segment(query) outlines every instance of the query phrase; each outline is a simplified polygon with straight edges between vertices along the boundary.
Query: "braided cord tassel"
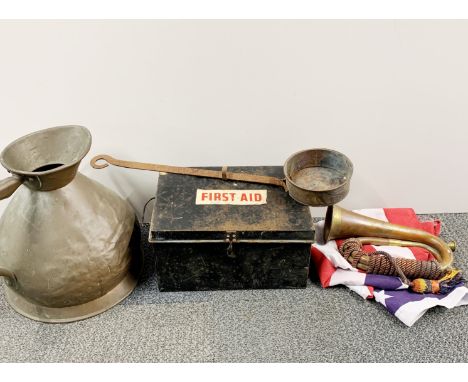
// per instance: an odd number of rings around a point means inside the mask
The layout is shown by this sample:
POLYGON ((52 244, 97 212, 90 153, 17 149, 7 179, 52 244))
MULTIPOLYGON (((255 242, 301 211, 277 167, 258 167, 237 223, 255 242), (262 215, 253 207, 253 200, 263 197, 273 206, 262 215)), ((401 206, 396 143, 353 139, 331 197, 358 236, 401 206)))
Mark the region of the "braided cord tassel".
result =
POLYGON ((460 270, 456 269, 450 269, 444 276, 438 280, 431 280, 420 278, 413 280, 410 284, 411 290, 417 293, 426 293, 443 294, 447 294, 457 287, 460 283, 464 282, 462 275, 460 270))
POLYGON ((378 251, 367 253, 362 250, 362 243, 357 238, 351 238, 344 241, 339 248, 341 255, 354 267, 362 270, 368 273, 386 275, 399 276, 402 281, 409 286, 410 290, 416 293, 424 293, 447 294, 464 281, 460 270, 456 269, 451 269, 447 271, 443 271, 437 261, 422 261, 410 259, 394 258, 386 252, 382 251, 378 251))

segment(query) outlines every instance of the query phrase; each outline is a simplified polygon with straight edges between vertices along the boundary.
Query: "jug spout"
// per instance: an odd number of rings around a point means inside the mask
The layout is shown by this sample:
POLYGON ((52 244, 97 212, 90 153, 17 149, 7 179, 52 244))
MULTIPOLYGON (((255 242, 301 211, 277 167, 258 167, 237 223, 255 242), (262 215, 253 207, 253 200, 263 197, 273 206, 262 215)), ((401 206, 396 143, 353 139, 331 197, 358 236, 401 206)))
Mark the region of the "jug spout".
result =
POLYGON ((0 277, 2 276, 6 278, 6 282, 8 286, 14 286, 16 283, 16 275, 12 272, 0 266, 0 277))
POLYGON ((0 200, 9 197, 22 184, 33 190, 40 191, 52 191, 66 186, 75 179, 80 162, 89 151, 92 139, 89 130, 84 127, 75 125, 55 127, 34 132, 18 139, 8 145, 0 154, 0 162, 13 176, 4 180, 0 181, 0 200))

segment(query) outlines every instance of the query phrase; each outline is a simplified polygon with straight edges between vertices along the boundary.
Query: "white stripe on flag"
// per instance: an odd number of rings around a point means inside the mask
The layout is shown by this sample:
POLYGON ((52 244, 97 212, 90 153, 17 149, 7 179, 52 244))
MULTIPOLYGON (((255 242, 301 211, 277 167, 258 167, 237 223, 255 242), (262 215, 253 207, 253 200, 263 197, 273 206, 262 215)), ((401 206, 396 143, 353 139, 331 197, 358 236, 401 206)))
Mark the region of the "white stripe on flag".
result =
POLYGON ((365 282, 366 274, 358 272, 352 272, 348 270, 338 269, 331 276, 329 285, 331 286, 338 285, 342 284, 348 286, 363 286, 365 282))
POLYGON ((356 272, 358 271, 351 266, 351 265, 339 252, 336 243, 337 242, 333 240, 324 245, 314 244, 313 243, 313 247, 317 249, 332 263, 334 267, 344 269, 352 270, 356 272))
POLYGON ((320 221, 314 224, 315 235, 315 239, 316 243, 325 244, 324 235, 324 225, 325 221, 323 220, 320 221))
POLYGON ((422 300, 418 301, 409 302, 403 305, 395 312, 395 316, 408 326, 412 326, 427 310, 435 306, 443 306, 450 309, 457 306, 468 305, 468 288, 464 287, 459 287, 454 290, 444 298, 440 299, 432 297, 427 297, 422 300))
POLYGON ((374 246, 377 251, 384 251, 388 253, 393 257, 411 259, 415 259, 415 257, 413 253, 410 249, 406 247, 390 246, 374 246))
POLYGON ((372 295, 369 290, 369 287, 365 286, 348 286, 349 289, 356 293, 364 299, 368 299, 368 298, 372 297, 372 295))
POLYGON ((373 209, 369 209, 353 210, 353 212, 369 217, 381 220, 387 222, 388 222, 384 209, 380 208, 375 208, 373 209))

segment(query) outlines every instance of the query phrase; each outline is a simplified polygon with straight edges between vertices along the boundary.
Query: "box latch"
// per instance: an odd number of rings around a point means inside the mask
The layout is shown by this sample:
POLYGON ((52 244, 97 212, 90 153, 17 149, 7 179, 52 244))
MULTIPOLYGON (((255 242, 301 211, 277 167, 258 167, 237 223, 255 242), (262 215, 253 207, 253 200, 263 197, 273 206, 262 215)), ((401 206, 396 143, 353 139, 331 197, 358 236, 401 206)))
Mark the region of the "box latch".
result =
POLYGON ((236 256, 235 255, 233 249, 233 243, 237 241, 237 235, 235 231, 227 231, 225 241, 229 244, 227 248, 227 256, 232 258, 236 256))

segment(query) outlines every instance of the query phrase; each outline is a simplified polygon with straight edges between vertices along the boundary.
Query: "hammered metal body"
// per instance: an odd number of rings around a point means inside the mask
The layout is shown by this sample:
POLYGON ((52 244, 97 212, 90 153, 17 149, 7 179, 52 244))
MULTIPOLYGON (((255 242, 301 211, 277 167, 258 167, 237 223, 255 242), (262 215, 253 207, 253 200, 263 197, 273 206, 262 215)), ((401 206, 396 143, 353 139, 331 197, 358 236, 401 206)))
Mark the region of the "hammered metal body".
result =
MULTIPOLYGON (((113 306, 127 296, 136 286, 139 260, 138 245, 131 245, 139 239, 135 224, 135 215, 130 205, 112 191, 76 171, 80 161, 67 167, 67 157, 62 161, 58 153, 58 160, 65 163, 64 167, 37 173, 39 179, 43 178, 53 189, 49 191, 39 191, 26 180, 13 195, 0 220, 0 275, 5 276, 7 300, 16 311, 32 319, 48 322, 67 322, 82 319, 99 313, 113 306)), ((87 142, 82 142, 87 153, 87 142)), ((37 164, 44 161, 39 157, 37 164)))

